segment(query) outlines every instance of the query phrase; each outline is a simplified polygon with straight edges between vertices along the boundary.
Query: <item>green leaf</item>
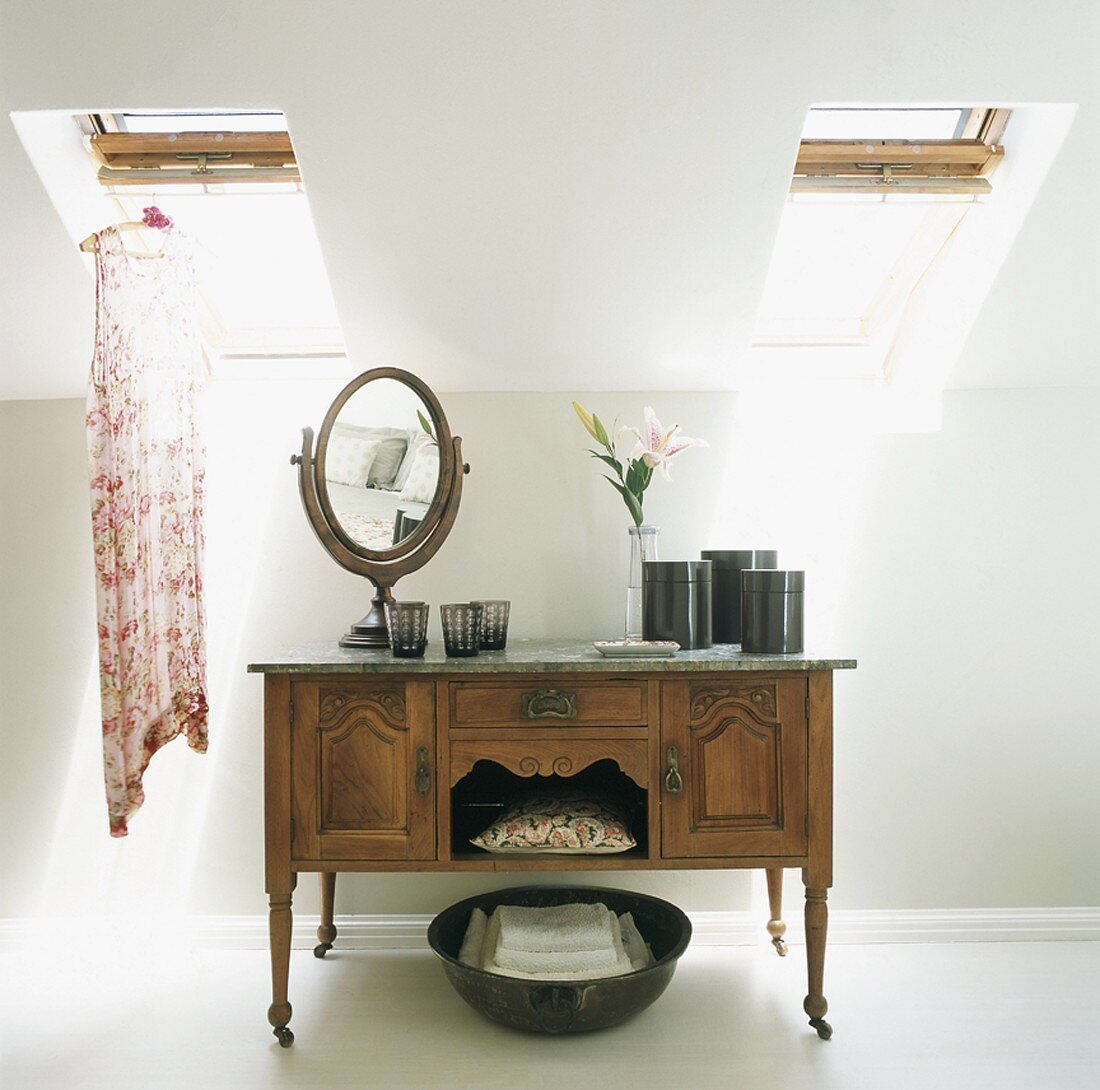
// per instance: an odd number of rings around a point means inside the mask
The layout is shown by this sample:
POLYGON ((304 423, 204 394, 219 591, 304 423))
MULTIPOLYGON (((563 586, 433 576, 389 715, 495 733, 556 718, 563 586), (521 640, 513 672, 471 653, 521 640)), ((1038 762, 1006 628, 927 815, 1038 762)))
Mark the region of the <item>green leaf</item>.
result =
POLYGON ((416 412, 420 423, 424 431, 430 436, 434 438, 431 423, 418 408, 416 412))
POLYGON ((640 499, 649 484, 652 477, 652 469, 641 459, 636 459, 631 462, 625 478, 625 485, 640 499))
POLYGON ((604 478, 621 494, 636 525, 642 525, 643 519, 642 504, 640 498, 621 484, 609 477, 604 478))
POLYGON ((595 451, 589 450, 591 455, 609 466, 614 470, 621 480, 623 476, 621 466, 618 460, 608 455, 601 454, 595 451))
POLYGON ((593 413, 592 416, 597 438, 610 452, 611 444, 608 434, 604 425, 597 414, 593 413))
POLYGON ((636 492, 637 491, 638 475, 637 469, 638 465, 637 460, 632 460, 629 464, 625 477, 625 481, 626 485, 636 492))

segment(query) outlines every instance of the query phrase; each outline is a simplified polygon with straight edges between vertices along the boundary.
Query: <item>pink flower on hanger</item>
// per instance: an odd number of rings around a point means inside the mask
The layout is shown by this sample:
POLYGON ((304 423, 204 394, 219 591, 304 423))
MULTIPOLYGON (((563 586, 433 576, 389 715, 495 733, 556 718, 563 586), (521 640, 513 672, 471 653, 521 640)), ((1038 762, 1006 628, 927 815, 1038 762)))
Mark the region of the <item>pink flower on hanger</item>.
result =
POLYGON ((172 226, 172 219, 161 211, 158 206, 150 206, 143 209, 143 221, 147 226, 155 229, 166 230, 172 226))

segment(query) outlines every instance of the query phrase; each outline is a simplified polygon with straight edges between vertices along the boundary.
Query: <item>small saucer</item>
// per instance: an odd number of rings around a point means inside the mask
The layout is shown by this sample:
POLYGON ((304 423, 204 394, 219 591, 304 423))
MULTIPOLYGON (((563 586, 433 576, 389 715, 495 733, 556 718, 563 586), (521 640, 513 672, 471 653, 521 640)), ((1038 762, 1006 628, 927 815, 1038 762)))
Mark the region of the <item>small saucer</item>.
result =
POLYGON ((680 645, 673 641, 618 640, 614 641, 594 641, 593 646, 600 654, 609 657, 669 657, 673 655, 680 649, 680 645))

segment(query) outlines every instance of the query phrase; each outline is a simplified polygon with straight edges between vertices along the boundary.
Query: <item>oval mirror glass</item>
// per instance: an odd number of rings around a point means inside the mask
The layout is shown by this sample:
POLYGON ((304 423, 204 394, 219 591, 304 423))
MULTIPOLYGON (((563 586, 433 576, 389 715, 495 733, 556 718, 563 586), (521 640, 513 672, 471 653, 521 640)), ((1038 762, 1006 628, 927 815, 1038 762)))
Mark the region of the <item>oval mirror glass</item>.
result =
POLYGON ((318 436, 318 489, 320 501, 335 533, 359 554, 376 557, 393 557, 423 538, 438 514, 442 478, 440 464, 441 420, 434 407, 406 382, 384 377, 369 380, 355 390, 342 405, 334 405, 318 436))

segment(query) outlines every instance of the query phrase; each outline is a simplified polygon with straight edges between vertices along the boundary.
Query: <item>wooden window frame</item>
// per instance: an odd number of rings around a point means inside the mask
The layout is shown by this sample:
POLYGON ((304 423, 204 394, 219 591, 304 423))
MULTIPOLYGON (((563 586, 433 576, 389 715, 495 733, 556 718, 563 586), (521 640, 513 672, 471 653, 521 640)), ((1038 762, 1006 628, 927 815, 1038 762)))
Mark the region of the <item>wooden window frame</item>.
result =
POLYGON ((119 131, 117 123, 101 115, 91 115, 92 132, 88 139, 89 150, 100 165, 97 176, 102 186, 153 185, 159 187, 166 185, 288 183, 300 184, 301 179, 293 146, 288 132, 172 132, 152 133, 119 131))
POLYGON ((1011 112, 1000 108, 970 109, 960 125, 961 136, 948 140, 832 140, 819 139, 801 140, 790 188, 791 193, 903 193, 986 195, 993 191, 988 179, 1003 160, 1004 149, 1000 142, 1011 112))

